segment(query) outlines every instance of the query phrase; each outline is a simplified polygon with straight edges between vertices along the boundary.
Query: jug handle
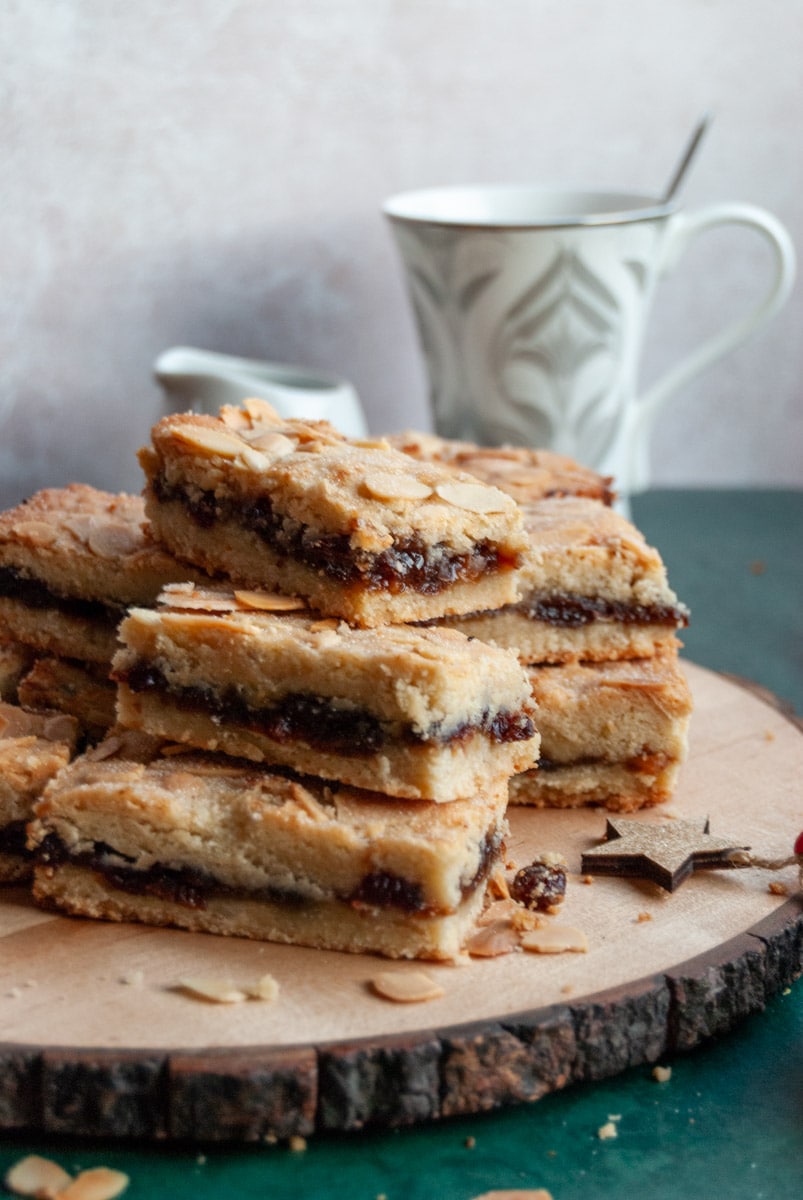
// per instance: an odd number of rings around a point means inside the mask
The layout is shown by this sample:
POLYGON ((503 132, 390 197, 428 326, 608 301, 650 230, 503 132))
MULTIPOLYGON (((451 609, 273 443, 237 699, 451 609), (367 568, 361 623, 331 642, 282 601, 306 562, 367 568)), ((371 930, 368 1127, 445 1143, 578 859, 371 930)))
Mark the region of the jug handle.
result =
MULTIPOLYGON (((764 209, 749 204, 725 203, 707 206, 689 213, 677 213, 671 217, 659 273, 664 274, 673 269, 693 239, 706 230, 716 226, 734 224, 752 228, 764 237, 773 254, 773 276, 770 286, 758 304, 705 341, 668 371, 643 394, 632 410, 635 426, 628 441, 635 447, 643 440, 644 429, 672 395, 710 365, 739 345, 773 317, 785 302, 793 286, 796 270, 796 255, 790 236, 780 221, 764 209)), ((638 491, 646 484, 637 477, 631 490, 638 491)))

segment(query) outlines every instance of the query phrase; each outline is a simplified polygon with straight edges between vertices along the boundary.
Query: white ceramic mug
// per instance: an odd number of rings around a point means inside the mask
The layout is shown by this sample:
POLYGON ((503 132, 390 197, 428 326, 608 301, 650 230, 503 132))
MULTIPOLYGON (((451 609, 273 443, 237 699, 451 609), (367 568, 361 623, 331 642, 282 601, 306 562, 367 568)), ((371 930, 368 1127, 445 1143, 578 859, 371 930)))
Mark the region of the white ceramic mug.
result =
POLYGON ((620 494, 635 493, 647 487, 649 436, 652 419, 669 397, 710 364, 738 345, 776 313, 790 292, 795 274, 795 254, 790 238, 778 220, 760 208, 736 203, 714 204, 689 213, 653 198, 637 195, 511 185, 447 187, 402 193, 384 204, 401 255, 429 373, 435 427, 440 434, 493 445, 507 442, 553 449, 614 477, 620 494), (726 224, 747 226, 764 236, 773 251, 772 285, 750 311, 701 344, 642 395, 638 389, 638 369, 648 314, 657 281, 675 266, 690 241, 704 230, 726 224))
POLYGON ((161 353, 153 365, 154 375, 171 401, 182 408, 191 408, 214 415, 223 404, 239 405, 247 397, 259 398, 270 401, 282 417, 329 421, 348 436, 363 437, 367 432, 367 425, 357 393, 350 383, 329 374, 307 368, 235 356, 184 346, 175 346, 161 353))

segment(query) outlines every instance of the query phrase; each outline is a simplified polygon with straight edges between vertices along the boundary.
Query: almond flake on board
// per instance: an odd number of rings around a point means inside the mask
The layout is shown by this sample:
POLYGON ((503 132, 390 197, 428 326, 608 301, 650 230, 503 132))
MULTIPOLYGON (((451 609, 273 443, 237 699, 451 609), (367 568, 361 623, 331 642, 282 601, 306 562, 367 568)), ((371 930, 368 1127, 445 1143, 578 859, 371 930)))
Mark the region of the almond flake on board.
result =
POLYGON ((72 1177, 58 1164, 46 1158, 36 1155, 31 1155, 18 1160, 6 1173, 4 1182, 7 1189, 16 1195, 37 1197, 41 1200, 51 1200, 59 1195, 72 1181, 72 1177))
POLYGON ((523 949, 531 952, 545 954, 552 954, 568 952, 576 952, 585 953, 588 949, 588 940, 586 934, 582 931, 572 927, 559 925, 545 925, 537 929, 521 933, 520 942, 523 949))
POLYGON ((386 971, 372 977, 371 984, 375 992, 383 998, 400 1003, 416 1003, 437 999, 445 994, 444 989, 423 972, 386 971))
POLYGON ((190 994, 194 998, 205 1000, 214 1003, 230 1004, 244 1002, 247 998, 247 994, 230 980, 221 979, 192 977, 181 979, 177 985, 180 989, 190 994))
POLYGON ((270 1003, 274 1002, 278 997, 280 988, 277 980, 271 974, 265 974, 253 983, 244 985, 244 989, 249 999, 259 1000, 270 1003))
POLYGON ((519 933, 512 925, 508 919, 494 921, 479 928, 468 938, 465 944, 466 951, 473 957, 495 957, 515 952, 519 949, 520 941, 519 933))

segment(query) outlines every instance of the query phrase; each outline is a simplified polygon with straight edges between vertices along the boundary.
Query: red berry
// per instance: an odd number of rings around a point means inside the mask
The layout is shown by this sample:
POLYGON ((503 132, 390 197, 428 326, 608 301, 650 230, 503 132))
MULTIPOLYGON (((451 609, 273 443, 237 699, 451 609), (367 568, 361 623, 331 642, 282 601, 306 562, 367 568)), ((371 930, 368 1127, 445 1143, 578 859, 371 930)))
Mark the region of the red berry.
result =
POLYGON ((794 847, 794 853, 797 855, 803 855, 803 831, 798 836, 795 842, 794 847))

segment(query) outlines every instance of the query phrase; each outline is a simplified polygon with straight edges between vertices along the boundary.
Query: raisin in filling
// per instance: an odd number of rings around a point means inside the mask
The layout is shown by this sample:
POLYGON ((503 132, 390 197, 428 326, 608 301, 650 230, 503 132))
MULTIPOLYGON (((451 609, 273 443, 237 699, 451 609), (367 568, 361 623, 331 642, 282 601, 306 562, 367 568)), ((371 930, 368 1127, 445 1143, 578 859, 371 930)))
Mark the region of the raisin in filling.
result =
POLYGON ((43 581, 23 574, 15 568, 7 566, 0 566, 0 595, 20 602, 33 609, 56 609, 65 615, 95 621, 101 620, 116 627, 125 612, 125 607, 107 604, 102 601, 63 596, 51 590, 43 581))
MULTIPOLYGON (((34 855, 40 866, 54 868, 67 863, 87 868, 99 875, 109 886, 132 895, 150 896, 191 909, 205 910, 211 897, 229 897, 255 900, 299 908, 309 903, 318 903, 291 889, 271 886, 255 889, 239 889, 223 883, 207 872, 189 867, 177 868, 158 863, 147 869, 137 869, 130 864, 134 861, 102 842, 95 843, 91 850, 71 853, 57 835, 50 832, 43 840, 34 855)), ((333 897, 356 908, 365 907, 394 909, 409 913, 436 915, 439 910, 426 904, 421 885, 388 872, 376 871, 366 875, 350 895, 333 897)), ((461 896, 464 900, 475 891, 486 878, 501 843, 501 834, 491 829, 486 835, 481 848, 480 862, 474 877, 461 888, 461 896)))
POLYGON ((26 820, 11 821, 4 827, 0 828, 0 853, 27 857, 29 853, 26 848, 26 820))
POLYGON ((564 593, 557 593, 549 596, 532 597, 516 605, 515 609, 530 618, 563 628, 575 628, 587 625, 599 620, 612 620, 627 625, 671 624, 680 627, 688 626, 688 614, 683 606, 661 605, 642 605, 564 593))
POLYGON ((320 751, 350 755, 370 755, 379 751, 389 740, 416 743, 454 744, 466 740, 477 732, 500 744, 530 739, 534 734, 534 722, 526 712, 484 712, 475 722, 465 722, 445 732, 437 725, 422 733, 408 726, 399 731, 392 730, 372 713, 359 709, 341 707, 324 698, 303 693, 289 693, 275 706, 251 707, 236 687, 229 686, 220 691, 204 686, 176 687, 170 684, 161 670, 152 664, 141 662, 126 670, 114 672, 113 678, 137 693, 156 692, 168 696, 175 705, 187 711, 202 712, 217 720, 253 730, 281 743, 299 740, 320 751))
POLYGON ((370 590, 395 594, 412 591, 425 595, 434 595, 459 582, 473 582, 487 572, 501 572, 515 569, 519 564, 518 556, 507 553, 495 543, 488 540, 477 542, 469 553, 453 554, 444 543, 428 544, 416 535, 397 540, 391 547, 376 554, 353 548, 348 534, 319 534, 275 511, 269 499, 264 497, 247 504, 237 504, 208 492, 200 492, 191 496, 179 487, 169 485, 161 474, 151 484, 155 496, 160 503, 179 502, 199 527, 209 528, 218 521, 233 520, 255 533, 277 554, 291 558, 343 585, 359 584, 370 590))

